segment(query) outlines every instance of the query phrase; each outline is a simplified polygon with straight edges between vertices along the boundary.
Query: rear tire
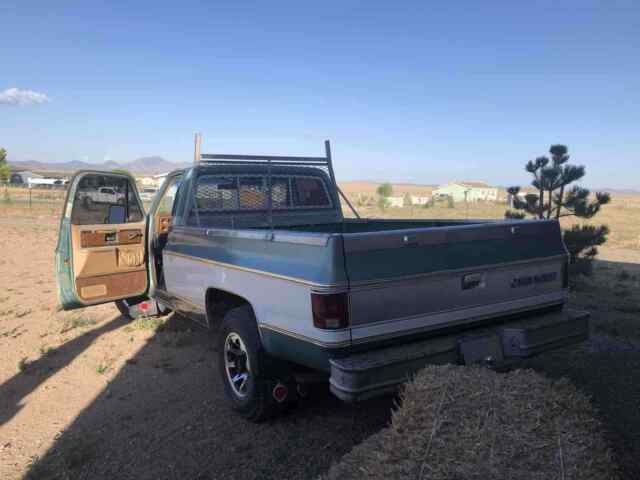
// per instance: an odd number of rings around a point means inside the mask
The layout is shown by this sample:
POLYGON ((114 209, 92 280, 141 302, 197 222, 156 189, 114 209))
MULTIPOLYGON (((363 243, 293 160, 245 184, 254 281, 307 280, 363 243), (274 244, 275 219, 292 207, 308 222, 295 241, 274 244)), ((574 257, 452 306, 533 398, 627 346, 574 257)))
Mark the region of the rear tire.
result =
POLYGON ((226 395, 233 409, 247 419, 254 422, 260 422, 271 418, 284 410, 286 401, 280 404, 275 400, 272 394, 274 387, 278 384, 278 380, 273 373, 273 361, 265 354, 260 341, 257 325, 253 311, 250 306, 246 305, 229 310, 224 317, 218 339, 218 367, 226 395))

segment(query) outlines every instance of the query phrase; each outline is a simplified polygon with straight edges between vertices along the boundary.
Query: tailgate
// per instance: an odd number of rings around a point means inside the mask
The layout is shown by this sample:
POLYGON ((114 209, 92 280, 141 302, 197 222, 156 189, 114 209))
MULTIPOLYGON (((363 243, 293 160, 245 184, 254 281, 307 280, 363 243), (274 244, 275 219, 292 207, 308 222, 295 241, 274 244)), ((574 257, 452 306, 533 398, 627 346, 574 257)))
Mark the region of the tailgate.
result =
POLYGON ((440 328, 559 304, 565 300, 566 250, 562 242, 558 221, 535 220, 484 223, 469 225, 349 234, 344 234, 345 264, 349 280, 352 338, 354 344, 440 328))

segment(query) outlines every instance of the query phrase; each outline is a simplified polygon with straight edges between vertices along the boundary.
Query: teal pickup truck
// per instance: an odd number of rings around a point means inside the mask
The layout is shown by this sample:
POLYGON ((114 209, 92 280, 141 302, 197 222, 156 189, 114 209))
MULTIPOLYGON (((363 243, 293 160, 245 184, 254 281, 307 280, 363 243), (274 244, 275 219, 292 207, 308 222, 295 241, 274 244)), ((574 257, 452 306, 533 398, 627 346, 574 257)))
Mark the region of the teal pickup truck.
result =
POLYGON ((588 314, 567 309, 567 256, 556 220, 503 221, 381 220, 343 217, 340 198, 351 207, 336 185, 328 141, 324 157, 308 157, 202 154, 192 167, 170 173, 146 214, 132 178, 122 174, 82 170, 71 181, 61 222, 56 257, 59 299, 66 310, 115 301, 124 316, 161 315, 173 310, 218 331, 219 373, 232 407, 253 421, 270 417, 303 395, 308 381, 328 380, 332 393, 346 401, 357 401, 393 391, 410 375, 428 363, 482 363, 496 367, 552 349, 582 341, 588 336, 588 314), (105 188, 115 191, 118 202, 86 201, 105 188))

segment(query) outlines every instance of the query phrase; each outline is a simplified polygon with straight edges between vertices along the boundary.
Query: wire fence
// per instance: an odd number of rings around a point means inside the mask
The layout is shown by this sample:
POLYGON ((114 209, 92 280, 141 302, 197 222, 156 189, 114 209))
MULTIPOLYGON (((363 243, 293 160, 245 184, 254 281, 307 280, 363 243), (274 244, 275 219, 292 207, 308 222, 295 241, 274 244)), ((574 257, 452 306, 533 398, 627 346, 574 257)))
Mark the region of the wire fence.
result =
MULTIPOLYGON (((9 184, 0 185, 0 215, 13 212, 13 214, 25 213, 29 211, 36 215, 42 214, 58 216, 62 213, 64 203, 66 198, 67 190, 65 187, 37 187, 29 188, 25 186, 17 186, 9 184)), ((144 212, 148 212, 151 205, 151 200, 143 200, 142 204, 144 212)))
POLYGON ((61 207, 66 195, 66 189, 63 187, 41 188, 29 188, 20 186, 4 185, 1 201, 5 204, 18 204, 24 206, 31 206, 41 204, 61 207))

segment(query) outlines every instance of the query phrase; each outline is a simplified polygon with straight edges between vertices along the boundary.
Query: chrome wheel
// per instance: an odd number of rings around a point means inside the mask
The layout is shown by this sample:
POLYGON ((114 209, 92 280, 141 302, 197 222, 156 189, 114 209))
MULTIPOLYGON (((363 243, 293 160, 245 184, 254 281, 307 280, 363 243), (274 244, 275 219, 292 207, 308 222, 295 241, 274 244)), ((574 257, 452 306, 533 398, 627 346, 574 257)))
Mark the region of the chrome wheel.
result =
POLYGON ((247 395, 248 383, 251 376, 251 369, 246 347, 242 339, 238 334, 231 332, 226 336, 224 347, 224 353, 225 369, 229 383, 236 395, 243 398, 247 395))

